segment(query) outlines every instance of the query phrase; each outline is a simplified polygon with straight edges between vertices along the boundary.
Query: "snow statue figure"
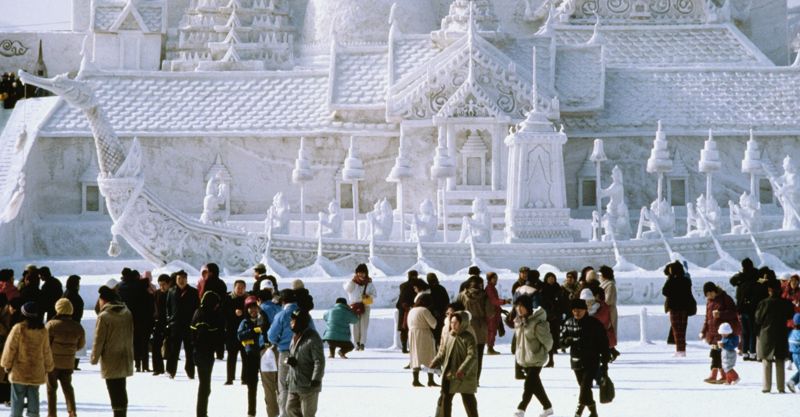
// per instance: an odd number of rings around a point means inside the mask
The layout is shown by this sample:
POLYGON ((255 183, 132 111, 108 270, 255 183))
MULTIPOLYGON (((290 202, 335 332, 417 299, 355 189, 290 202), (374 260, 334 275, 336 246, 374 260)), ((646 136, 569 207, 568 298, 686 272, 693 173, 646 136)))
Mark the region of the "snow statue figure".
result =
POLYGON ((376 241, 387 241, 390 239, 392 232, 394 220, 391 206, 386 198, 376 202, 371 212, 367 213, 367 219, 370 226, 372 239, 376 241))
POLYGON ((721 211, 715 199, 706 199, 702 193, 696 200, 696 205, 687 204, 687 232, 686 237, 705 237, 715 232, 719 229, 719 223, 721 216, 721 211))
POLYGON ((603 241, 613 240, 624 240, 630 237, 630 229, 628 208, 624 201, 624 184, 622 172, 618 166, 614 166, 612 173, 612 184, 607 188, 600 190, 600 198, 609 198, 605 213, 602 218, 602 223, 605 233, 602 238, 603 241))
POLYGON ((319 220, 319 232, 322 237, 331 238, 342 238, 342 224, 343 222, 342 217, 339 211, 339 205, 336 200, 332 200, 329 204, 327 213, 323 212, 318 212, 319 220))
POLYGON ((414 230, 413 231, 412 240, 419 242, 430 242, 435 240, 438 227, 438 219, 433 204, 429 199, 425 199, 419 206, 419 213, 414 213, 413 226, 414 230))
POLYGON ((779 200, 784 212, 782 230, 796 230, 800 229, 800 220, 798 220, 798 207, 800 207, 800 179, 797 174, 797 170, 793 163, 792 158, 787 155, 783 162, 784 174, 772 181, 775 195, 779 200))
POLYGON ((472 217, 464 216, 462 220, 462 227, 461 234, 459 238, 459 243, 467 243, 471 242, 478 243, 491 243, 492 222, 491 215, 488 210, 486 201, 480 198, 476 198, 472 204, 472 217))
POLYGON ((654 200, 651 204, 649 208, 643 206, 640 212, 639 225, 637 230, 636 239, 660 239, 662 235, 665 238, 672 238, 674 234, 675 222, 675 215, 674 208, 663 198, 660 200, 654 200), (647 227, 647 232, 643 229, 647 227))
POLYGON ((266 223, 266 228, 268 232, 271 227, 272 233, 277 234, 289 234, 290 214, 290 208, 288 203, 282 193, 283 192, 278 192, 273 198, 272 206, 269 208, 266 223))
POLYGON ((739 203, 737 204, 729 200, 731 229, 731 234, 746 234, 758 232, 761 228, 760 208, 760 203, 754 200, 756 199, 747 192, 744 192, 739 199, 739 203))
POLYGON ((203 203, 203 211, 200 218, 201 222, 207 224, 221 224, 226 222, 228 212, 226 204, 229 191, 227 185, 221 179, 219 175, 214 175, 208 180, 206 188, 206 194, 203 203))
POLYGON ((26 180, 24 173, 20 173, 17 182, 17 186, 8 204, 5 209, 0 215, 0 224, 8 223, 17 217, 22 206, 22 202, 24 201, 26 180))

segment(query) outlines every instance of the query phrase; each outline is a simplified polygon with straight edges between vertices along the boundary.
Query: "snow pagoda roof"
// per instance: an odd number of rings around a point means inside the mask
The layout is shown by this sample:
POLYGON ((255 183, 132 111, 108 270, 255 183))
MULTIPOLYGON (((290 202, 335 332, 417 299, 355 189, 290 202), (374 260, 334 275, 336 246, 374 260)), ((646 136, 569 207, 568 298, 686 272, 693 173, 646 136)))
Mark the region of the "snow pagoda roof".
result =
POLYGON ((383 109, 385 105, 385 99, 388 80, 388 48, 386 44, 364 45, 343 45, 334 43, 331 61, 331 90, 330 104, 332 109, 383 109))

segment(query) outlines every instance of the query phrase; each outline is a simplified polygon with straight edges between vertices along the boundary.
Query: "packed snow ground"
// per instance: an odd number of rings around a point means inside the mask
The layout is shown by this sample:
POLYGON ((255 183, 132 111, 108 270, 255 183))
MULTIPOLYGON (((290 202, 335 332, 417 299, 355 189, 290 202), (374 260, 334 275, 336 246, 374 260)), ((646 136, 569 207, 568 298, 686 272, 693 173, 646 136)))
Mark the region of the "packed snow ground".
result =
MULTIPOLYGON (((644 346, 634 342, 620 344, 621 357, 611 365, 610 375, 616 386, 616 398, 612 404, 599 405, 599 415, 613 417, 659 417, 724 415, 728 417, 787 416, 795 413, 800 402, 800 394, 777 395, 775 387, 770 394, 761 394, 761 363, 739 361, 736 368, 742 379, 738 385, 732 386, 704 384, 702 380, 708 375, 708 349, 699 342, 690 342, 687 358, 672 358, 673 348, 661 342, 644 346)), ((364 352, 352 352, 349 359, 327 359, 318 417, 425 417, 434 415, 438 388, 412 388, 410 371, 403 369, 408 357, 396 351, 368 350, 364 352)), ((128 380, 129 416, 194 416, 198 381, 186 379, 180 363, 176 380, 140 372, 128 380)), ((522 394, 522 382, 513 379, 513 361, 508 345, 501 345, 498 349, 504 354, 497 356, 485 356, 483 374, 477 396, 480 415, 486 417, 511 417, 522 394)), ((81 365, 82 370, 74 374, 78 412, 81 417, 106 416, 110 414, 108 396, 98 368, 87 364, 84 358, 81 365)), ((577 400, 577 384, 569 368, 568 355, 560 354, 556 357, 556 368, 542 370, 542 377, 557 416, 573 416, 577 400)), ((213 417, 246 416, 246 388, 238 383, 224 387, 225 361, 217 361, 214 367, 209 415, 213 417)), ((465 413, 459 397, 454 398, 454 417, 463 417, 465 413)), ((527 416, 536 416, 542 410, 534 397, 528 409, 527 416)), ((258 416, 266 416, 262 391, 258 391, 258 416)), ((59 393, 59 415, 66 415, 63 397, 59 393)), ((42 410, 46 410, 46 389, 41 387, 42 410)))

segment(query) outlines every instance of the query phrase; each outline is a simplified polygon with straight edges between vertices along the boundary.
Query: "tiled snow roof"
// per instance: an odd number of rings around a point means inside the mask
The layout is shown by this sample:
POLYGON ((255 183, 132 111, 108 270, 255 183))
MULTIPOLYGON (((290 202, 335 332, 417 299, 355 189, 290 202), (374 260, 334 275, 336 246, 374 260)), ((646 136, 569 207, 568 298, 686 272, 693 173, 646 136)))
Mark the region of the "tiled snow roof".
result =
POLYGON ((137 13, 145 27, 142 28, 144 31, 154 33, 162 32, 164 23, 165 13, 165 8, 163 3, 159 1, 140 1, 131 5, 130 13, 125 10, 130 6, 126 2, 104 1, 99 2, 93 11, 94 17, 94 26, 96 30, 103 31, 109 31, 119 18, 124 11, 126 13, 125 20, 119 29, 129 29, 138 30, 140 25, 132 13, 137 13))
POLYGON ((601 62, 601 50, 598 44, 588 46, 575 46, 558 48, 556 58, 555 87, 562 111, 579 111, 594 110, 602 108, 604 100, 605 70, 601 62))
MULTIPOLYGON (((600 30, 606 50, 606 63, 610 66, 689 66, 733 64, 757 66, 773 66, 772 62, 730 24, 714 25, 650 26, 601 26, 600 30)), ((593 33, 593 26, 568 25, 556 27, 556 43, 571 45, 585 43, 590 39, 593 33)))
MULTIPOLYGON (((228 74, 200 73, 150 73, 141 75, 107 74, 90 76, 84 79, 94 85, 98 101, 117 133, 125 135, 145 134, 192 134, 239 133, 268 134, 272 132, 310 131, 329 125, 327 102, 328 75, 322 72, 250 73, 228 74)), ((47 135, 88 134, 90 125, 82 112, 62 102, 41 130, 47 135)))
POLYGON ((429 36, 414 35, 408 36, 405 35, 394 40, 393 49, 394 81, 400 80, 414 70, 426 64, 438 54, 441 50, 434 46, 429 36))
POLYGON ((564 117, 564 122, 571 135, 581 136, 607 133, 622 134, 651 133, 659 120, 672 131, 701 134, 709 128, 719 131, 734 131, 745 132, 751 127, 761 131, 792 133, 800 133, 800 69, 783 67, 767 69, 727 69, 705 70, 671 69, 667 70, 655 69, 646 70, 606 69, 605 107, 601 112, 581 117, 564 117))
POLYGON ((385 96, 388 82, 387 47, 363 48, 351 50, 345 45, 336 49, 334 74, 332 87, 333 91, 331 103, 333 107, 355 107, 374 106, 383 107, 385 103, 385 96))

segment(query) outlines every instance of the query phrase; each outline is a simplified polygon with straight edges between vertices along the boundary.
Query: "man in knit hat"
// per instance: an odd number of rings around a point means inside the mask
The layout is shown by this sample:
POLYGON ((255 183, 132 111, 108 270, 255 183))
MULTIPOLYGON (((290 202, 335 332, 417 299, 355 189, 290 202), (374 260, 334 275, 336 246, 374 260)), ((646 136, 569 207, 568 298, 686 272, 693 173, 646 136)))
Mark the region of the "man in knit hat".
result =
POLYGON ((51 349, 53 356, 55 368, 48 374, 47 383, 48 416, 55 416, 57 411, 57 391, 60 382, 65 399, 67 411, 71 417, 76 414, 76 407, 74 391, 71 381, 76 353, 85 346, 85 333, 83 327, 72 318, 73 312, 73 304, 66 298, 61 298, 55 304, 55 317, 45 325, 48 331, 51 349))
POLYGON ((585 408, 589 408, 591 417, 598 417, 595 401, 592 394, 593 382, 599 370, 606 371, 609 358, 609 351, 607 333, 600 321, 588 314, 586 301, 582 299, 575 299, 570 302, 572 316, 564 324, 561 335, 561 345, 570 347, 571 367, 579 384, 579 401, 575 416, 580 417, 585 408))
POLYGON ((126 417, 128 402, 126 384, 126 378, 133 375, 133 364, 134 360, 133 345, 133 316, 124 304, 120 302, 116 293, 107 286, 103 286, 98 289, 100 313, 97 318, 91 356, 91 364, 100 363, 101 376, 106 382, 114 417, 126 417))

